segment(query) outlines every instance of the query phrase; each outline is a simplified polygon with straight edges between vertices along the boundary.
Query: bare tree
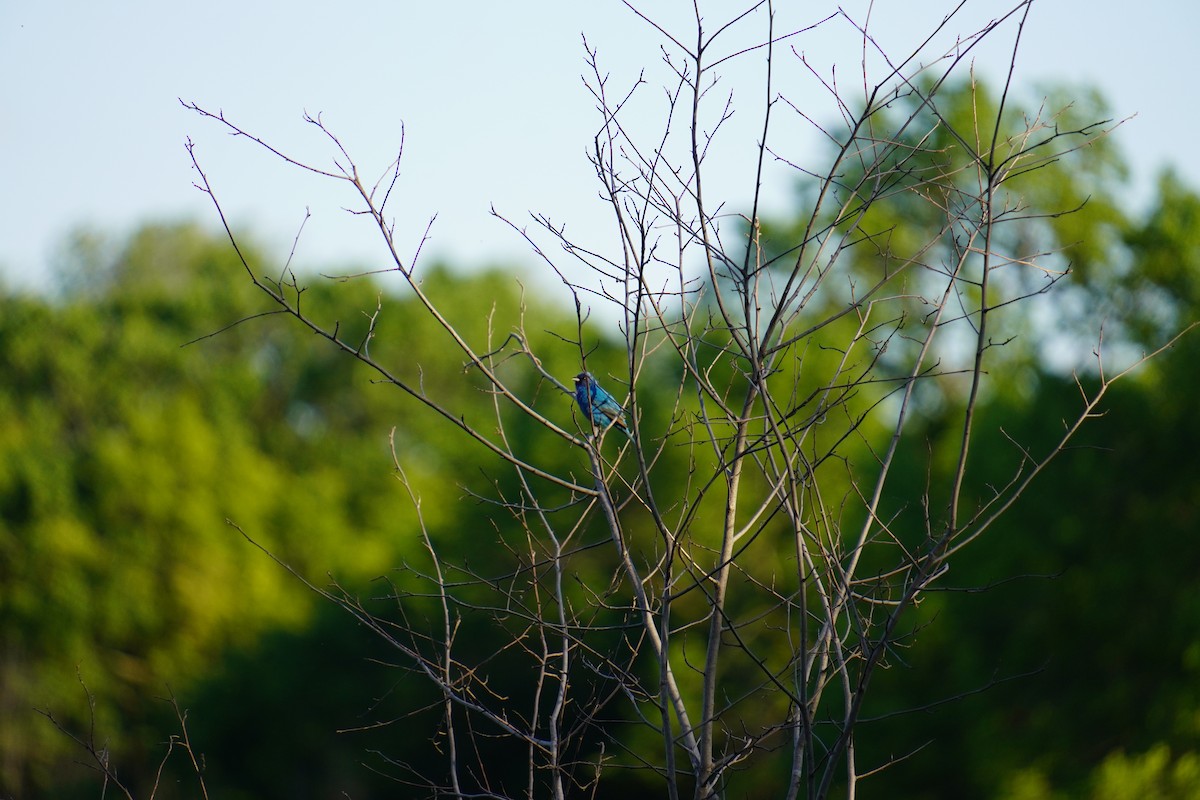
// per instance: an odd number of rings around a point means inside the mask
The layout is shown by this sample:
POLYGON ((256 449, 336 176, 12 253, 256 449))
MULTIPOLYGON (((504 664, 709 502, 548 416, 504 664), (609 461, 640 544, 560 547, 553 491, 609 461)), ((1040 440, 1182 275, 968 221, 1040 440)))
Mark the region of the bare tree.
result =
MULTIPOLYGON (((107 740, 99 740, 96 728, 95 697, 79 675, 80 686, 86 697, 88 709, 88 724, 86 732, 78 733, 57 718, 50 711, 38 710, 58 731, 71 740, 87 756, 87 760, 81 763, 99 776, 101 783, 101 796, 107 796, 110 786, 114 794, 133 800, 136 795, 119 777, 117 767, 112 760, 107 740)), ((172 733, 164 744, 164 752, 155 772, 146 796, 151 800, 159 796, 159 788, 164 785, 164 772, 168 763, 176 752, 184 753, 188 771, 194 774, 199 797, 207 800, 208 792, 205 784, 203 759, 193 747, 187 725, 187 712, 180 707, 175 696, 171 694, 162 701, 169 703, 178 723, 178 733, 172 733)))
MULTIPOLYGON (((659 130, 646 136, 645 118, 632 110, 649 83, 613 87, 596 49, 587 45, 587 84, 600 121, 590 156, 614 236, 606 248, 571 240, 548 216, 512 226, 575 302, 575 329, 554 332, 558 346, 623 400, 629 437, 572 412, 570 376, 551 374, 523 324, 469 342, 421 285, 417 259, 404 257, 389 210, 399 172, 399 158, 372 184, 320 118, 305 118, 327 137, 335 156, 331 169, 302 163, 220 114, 185 105, 294 166, 343 185, 383 239, 396 275, 490 394, 495 420, 475 421, 426 388, 415 365, 379 363, 369 349, 382 306, 371 311, 368 334, 353 341, 308 313, 296 273, 242 261, 273 307, 368 366, 428 412, 449 421, 488 463, 510 469, 520 493, 483 497, 524 532, 523 543, 497 542, 496 562, 516 565, 502 574, 485 574, 486 557, 447 559, 440 531, 422 528, 426 565, 407 565, 393 577, 395 608, 388 615, 345 592, 312 586, 383 638, 440 693, 442 766, 424 769, 398 764, 436 793, 451 796, 565 796, 594 791, 626 769, 653 772, 670 797, 720 798, 762 765, 786 760, 785 797, 854 796, 859 779, 886 764, 860 765, 854 745, 872 678, 914 634, 912 611, 963 549, 989 530, 1095 411, 1109 386, 1133 366, 1111 374, 1096 349, 1097 388, 1081 388, 1080 411, 1048 453, 1034 453, 1013 442, 1019 466, 984 496, 968 496, 977 414, 996 346, 1006 339, 1004 310, 1054 286, 1063 275, 1061 260, 1034 235, 1039 216, 1020 202, 1019 177, 1085 147, 1108 127, 1065 127, 1053 111, 1026 120, 1015 134, 1005 122, 1012 69, 998 103, 965 123, 941 112, 938 98, 952 80, 971 83, 970 58, 980 42, 1006 35, 1013 64, 1031 2, 1026 0, 931 57, 929 40, 897 60, 878 46, 871 25, 840 10, 810 25, 779 32, 771 3, 757 2, 711 24, 697 5, 688 30, 676 30, 630 4, 634 17, 660 34, 665 81, 659 130), (746 179, 750 207, 740 216, 705 181, 735 104, 718 79, 736 64, 755 67, 758 143, 746 179), (962 427, 950 451, 930 450, 925 494, 889 501, 898 453, 924 392, 956 408, 962 427), (759 215, 765 181, 780 177, 781 164, 810 187, 801 232, 788 242, 765 240, 759 215), (796 42, 834 30, 854 30, 861 52, 855 90, 807 61, 796 42), (506 427, 516 412, 584 455, 585 472, 523 449, 506 427), (879 208, 900 197, 935 223, 932 235, 911 245, 879 222, 879 208), (817 78, 841 119, 836 127, 819 126, 813 100, 778 89, 780 73, 798 68, 817 78), (813 126, 831 145, 820 170, 772 136, 798 122, 813 126), (522 786, 503 785, 489 747, 498 739, 520 747, 527 758, 522 786), (619 332, 625 348, 622 368, 598 372, 593 330, 606 325, 619 332), (504 635, 496 652, 481 652, 460 633, 484 620, 504 635), (511 376, 519 372, 559 391, 529 396, 511 376), (437 610, 434 626, 406 612, 416 602, 437 610), (502 672, 525 687, 519 699, 497 688, 502 672)), ((236 237, 190 140, 198 187, 210 195, 234 244, 236 237)), ((956 23, 961 4, 931 30, 940 35, 956 23)), ((397 474, 406 488, 404 451, 393 446, 397 474)))

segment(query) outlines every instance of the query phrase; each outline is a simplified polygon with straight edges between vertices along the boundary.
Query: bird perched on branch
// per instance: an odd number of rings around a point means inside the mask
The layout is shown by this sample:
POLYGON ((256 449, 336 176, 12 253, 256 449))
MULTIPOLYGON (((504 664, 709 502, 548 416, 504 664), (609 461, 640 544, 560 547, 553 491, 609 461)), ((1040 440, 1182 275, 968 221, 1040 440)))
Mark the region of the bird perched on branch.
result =
POLYGON ((578 374, 574 379, 575 391, 574 396, 582 411, 596 427, 606 431, 609 427, 616 427, 631 435, 625 420, 623 407, 586 371, 578 374))

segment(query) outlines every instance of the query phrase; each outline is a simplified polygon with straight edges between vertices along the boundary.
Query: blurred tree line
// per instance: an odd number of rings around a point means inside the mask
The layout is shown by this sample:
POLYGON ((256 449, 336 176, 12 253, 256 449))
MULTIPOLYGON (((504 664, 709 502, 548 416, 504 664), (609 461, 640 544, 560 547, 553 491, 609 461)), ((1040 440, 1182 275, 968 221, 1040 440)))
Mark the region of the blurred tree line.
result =
MULTIPOLYGON (((387 608, 391 569, 423 558, 413 503, 395 476, 388 438, 393 435, 427 524, 442 546, 465 553, 506 538, 505 519, 472 499, 472 488, 497 485, 445 422, 436 422, 311 334, 268 316, 224 238, 191 225, 148 225, 121 242, 81 233, 55 292, 40 296, 4 290, 0 322, 0 797, 96 797, 101 792, 78 747, 38 709, 79 735, 94 734, 137 797, 148 796, 177 721, 164 695, 188 709, 187 728, 211 796, 231 798, 394 797, 401 765, 438 757, 419 712, 437 698, 352 619, 315 595, 237 530, 317 585, 333 584, 387 608)), ((1032 487, 998 528, 969 550, 913 623, 920 633, 879 678, 859 741, 863 763, 896 762, 862 784, 867 796, 1020 800, 1200 797, 1200 514, 1195 397, 1200 340, 1193 336, 1112 390, 1103 416, 1032 487)), ((1074 214, 1046 218, 1036 230, 1071 276, 1027 311, 1023 335, 1007 345, 982 406, 992 438, 978 440, 971 458, 994 461, 997 476, 1015 462, 1014 440, 1035 449, 1056 439, 1090 373, 1070 370, 1096 341, 1084 318, 1107 317, 1105 346, 1118 354, 1154 348, 1168 331, 1200 316, 1200 195, 1166 172, 1147 210, 1128 207, 1127 169, 1116 146, 1104 139, 1077 157, 1030 172, 1022 184, 1031 208, 1079 207, 1074 214)), ((377 361, 408 365, 486 419, 491 398, 445 351, 423 310, 379 283, 312 280, 303 300, 315 315, 365 337, 372 312, 382 307, 370 346, 377 361)), ((499 271, 459 274, 437 267, 424 278, 430 295, 455 298, 456 324, 476 340, 503 339, 523 309, 548 369, 566 382, 579 366, 546 330, 573 328, 573 317, 499 271)), ((920 242, 930 224, 901 195, 872 209, 879 231, 920 242)), ((959 424, 929 398, 908 447, 958 434, 959 424)), ((157 797, 200 796, 188 764, 172 756, 157 797)), ((539 427, 514 416, 510 429, 531 450, 563 447, 539 427)), ((903 464, 910 485, 889 502, 918 502, 927 476, 903 464)), ((1100 97, 1085 93, 1076 110, 1083 119, 1103 112, 1100 97)), ((763 223, 766 246, 791 220, 763 223)), ((570 399, 563 396, 561 424, 571 421, 570 399)), ((529 378, 529 394, 554 390, 529 378)))

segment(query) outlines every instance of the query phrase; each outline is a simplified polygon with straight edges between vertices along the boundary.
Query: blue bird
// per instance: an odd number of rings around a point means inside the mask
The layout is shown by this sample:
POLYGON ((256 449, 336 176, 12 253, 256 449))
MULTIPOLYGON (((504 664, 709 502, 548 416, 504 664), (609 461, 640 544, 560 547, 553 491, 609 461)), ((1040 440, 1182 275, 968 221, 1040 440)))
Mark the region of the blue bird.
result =
POLYGON ((602 430, 606 430, 610 427, 616 427, 631 435, 624 417, 624 411, 620 404, 604 389, 597 382, 588 372, 581 372, 574 379, 575 391, 574 396, 581 409, 594 425, 602 430))

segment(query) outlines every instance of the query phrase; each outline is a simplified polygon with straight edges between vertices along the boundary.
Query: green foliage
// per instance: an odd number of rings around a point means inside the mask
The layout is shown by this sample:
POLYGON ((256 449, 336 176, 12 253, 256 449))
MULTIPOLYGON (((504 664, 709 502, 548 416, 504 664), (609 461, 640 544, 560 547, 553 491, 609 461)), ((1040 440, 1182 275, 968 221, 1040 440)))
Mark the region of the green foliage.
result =
POLYGON ((1197 800, 1200 796, 1200 756, 1194 753, 1185 753, 1173 759, 1166 745, 1159 745, 1138 756, 1127 756, 1120 752, 1107 757, 1098 770, 1094 780, 1092 795, 1096 800, 1146 800, 1151 797, 1160 800, 1197 800))
POLYGON ((1200 248, 1200 197, 1173 172, 1165 171, 1159 178, 1157 189, 1157 201, 1143 224, 1130 230, 1126 238, 1128 243, 1138 254, 1135 287, 1156 286, 1167 290, 1184 303, 1194 306, 1199 299, 1197 290, 1200 277, 1197 273, 1200 248))
MULTIPOLYGON (((1123 752, 1115 752, 1104 759, 1094 772, 1087 793, 1075 796, 1091 800, 1197 800, 1200 796, 1200 756, 1193 752, 1183 753, 1174 758, 1166 744, 1159 744, 1138 755, 1127 755, 1123 752)), ((1020 772, 1011 779, 1004 793, 1000 795, 1002 800, 1056 800, 1065 796, 1051 790, 1045 777, 1040 771, 1031 768, 1020 772)))

